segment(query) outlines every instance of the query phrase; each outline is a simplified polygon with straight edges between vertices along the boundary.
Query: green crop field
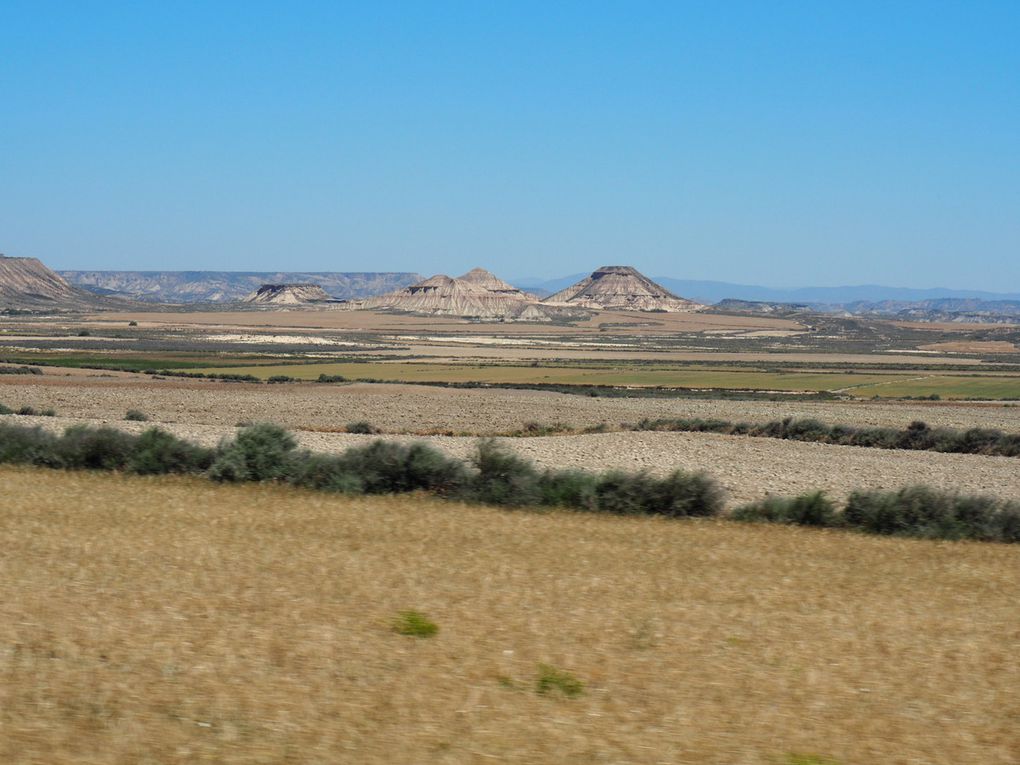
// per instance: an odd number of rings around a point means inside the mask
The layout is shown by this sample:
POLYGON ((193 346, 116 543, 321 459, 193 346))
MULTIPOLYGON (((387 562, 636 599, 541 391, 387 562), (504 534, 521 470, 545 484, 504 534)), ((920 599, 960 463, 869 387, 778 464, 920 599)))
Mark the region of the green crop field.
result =
POLYGON ((282 375, 304 380, 316 380, 321 374, 342 376, 352 380, 379 380, 405 382, 575 385, 696 388, 700 389, 800 391, 810 392, 835 391, 861 397, 917 397, 935 394, 947 398, 987 398, 996 399, 1020 397, 1020 376, 920 376, 916 373, 888 374, 855 374, 843 372, 766 372, 754 370, 715 370, 680 368, 648 368, 630 365, 610 367, 483 365, 407 362, 397 363, 323 363, 207 368, 206 373, 250 374, 262 379, 282 375))
POLYGON ((350 363, 209 368, 207 373, 228 373, 251 374, 264 379, 276 375, 285 375, 301 379, 315 380, 320 374, 339 375, 353 379, 370 379, 412 382, 455 382, 629 386, 746 389, 799 391, 819 391, 859 384, 879 383, 889 379, 888 375, 870 375, 807 373, 785 373, 750 371, 666 369, 647 369, 622 366, 618 368, 590 368, 542 366, 485 365, 413 363, 350 363))
POLYGON ((922 378, 913 377, 857 387, 849 391, 852 395, 863 397, 900 398, 936 395, 949 399, 987 399, 991 400, 1020 399, 1020 377, 996 376, 926 376, 922 378))

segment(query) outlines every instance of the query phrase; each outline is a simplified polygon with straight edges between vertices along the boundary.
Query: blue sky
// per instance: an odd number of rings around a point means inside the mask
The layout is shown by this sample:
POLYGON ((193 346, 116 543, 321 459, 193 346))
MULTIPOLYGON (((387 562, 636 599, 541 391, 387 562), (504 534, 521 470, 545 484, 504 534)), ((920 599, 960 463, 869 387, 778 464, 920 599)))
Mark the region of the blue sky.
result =
POLYGON ((1020 2, 483 2, 60 2, 0 0, 0 253, 38 257, 57 268, 280 270, 405 270, 458 273, 480 264, 508 277, 564 275, 611 263, 630 263, 651 274, 785 286, 869 283, 1020 290, 1020 2))

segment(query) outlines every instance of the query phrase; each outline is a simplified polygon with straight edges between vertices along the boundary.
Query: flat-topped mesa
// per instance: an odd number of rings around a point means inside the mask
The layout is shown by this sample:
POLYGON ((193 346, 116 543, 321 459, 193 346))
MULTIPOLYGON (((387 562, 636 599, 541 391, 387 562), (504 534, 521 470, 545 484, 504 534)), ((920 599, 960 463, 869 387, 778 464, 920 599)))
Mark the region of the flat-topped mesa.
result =
POLYGON ((300 283, 302 284, 264 284, 241 300, 245 303, 265 305, 295 305, 328 302, 334 300, 317 284, 300 283))
POLYGON ((593 309, 608 309, 675 312, 685 312, 701 310, 704 306, 676 295, 646 277, 631 266, 604 266, 594 270, 590 276, 571 286, 546 298, 543 302, 552 305, 567 305, 593 309))

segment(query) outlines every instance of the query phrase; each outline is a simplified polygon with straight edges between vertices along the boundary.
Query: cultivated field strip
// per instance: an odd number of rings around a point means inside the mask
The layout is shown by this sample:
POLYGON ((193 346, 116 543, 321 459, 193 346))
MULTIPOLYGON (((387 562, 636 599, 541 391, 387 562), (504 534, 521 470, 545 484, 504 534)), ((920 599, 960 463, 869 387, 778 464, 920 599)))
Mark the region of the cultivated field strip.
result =
POLYGON ((1014 596, 1020 584, 1016 549, 1003 545, 923 542, 721 522, 499 511, 413 497, 349 499, 268 486, 225 487, 193 479, 149 479, 0 467, 0 678, 0 762, 22 764, 363 762, 367 763, 676 763, 766 765, 793 762, 902 765, 1016 762, 1019 757, 1020 667, 1015 660, 1020 620, 1014 596), (578 697, 536 693, 540 663, 571 673, 583 686, 578 697), (395 633, 393 617, 405 609, 421 610, 440 627, 437 636, 424 640, 395 633))
POLYGON ((337 430, 354 421, 366 420, 385 431, 487 434, 517 431, 531 421, 544 425, 562 423, 575 428, 636 422, 645 418, 717 418, 735 421, 763 422, 791 417, 812 417, 831 424, 902 427, 917 419, 934 426, 955 428, 986 427, 1020 433, 1020 405, 937 402, 830 402, 707 400, 699 399, 599 398, 541 391, 483 389, 454 389, 409 385, 364 384, 342 385, 255 385, 175 380, 132 379, 121 373, 107 373, 107 378, 77 371, 67 376, 0 376, 0 402, 14 409, 24 405, 92 419, 121 419, 128 408, 143 411, 155 421, 233 426, 240 421, 272 420, 291 428, 337 430))

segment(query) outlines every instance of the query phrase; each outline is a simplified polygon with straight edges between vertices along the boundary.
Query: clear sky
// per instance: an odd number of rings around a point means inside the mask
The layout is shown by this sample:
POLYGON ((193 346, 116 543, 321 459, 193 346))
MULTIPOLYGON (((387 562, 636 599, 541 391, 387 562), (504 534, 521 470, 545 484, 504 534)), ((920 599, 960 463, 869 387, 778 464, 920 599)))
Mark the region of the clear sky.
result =
POLYGON ((255 2, 63 2, 0 0, 0 253, 38 257, 57 269, 404 270, 457 273, 479 264, 507 277, 566 275, 609 263, 633 264, 650 274, 784 286, 874 283, 1020 291, 1020 2, 906 1, 609 2, 255 2))

